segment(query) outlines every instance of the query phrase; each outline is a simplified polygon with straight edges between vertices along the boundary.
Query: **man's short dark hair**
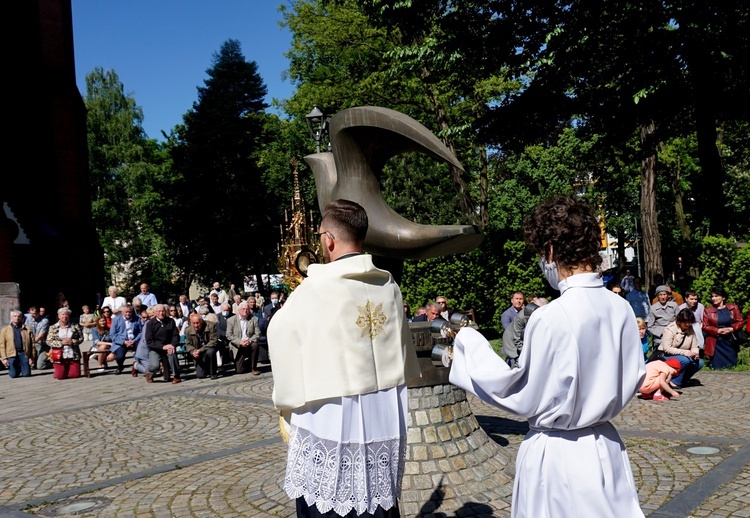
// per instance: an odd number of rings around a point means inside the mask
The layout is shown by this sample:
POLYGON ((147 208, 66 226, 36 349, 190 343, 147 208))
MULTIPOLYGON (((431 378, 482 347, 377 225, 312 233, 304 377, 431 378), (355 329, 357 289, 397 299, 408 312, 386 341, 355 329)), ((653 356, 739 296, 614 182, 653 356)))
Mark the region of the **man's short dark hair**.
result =
POLYGON ((686 290, 684 299, 685 298, 692 296, 698 297, 698 295, 696 291, 694 290, 686 290))
POLYGON ((337 231, 335 237, 345 241, 360 244, 364 242, 368 227, 368 217, 364 208, 355 202, 343 199, 338 199, 326 205, 321 223, 321 227, 328 226, 334 227, 337 231))

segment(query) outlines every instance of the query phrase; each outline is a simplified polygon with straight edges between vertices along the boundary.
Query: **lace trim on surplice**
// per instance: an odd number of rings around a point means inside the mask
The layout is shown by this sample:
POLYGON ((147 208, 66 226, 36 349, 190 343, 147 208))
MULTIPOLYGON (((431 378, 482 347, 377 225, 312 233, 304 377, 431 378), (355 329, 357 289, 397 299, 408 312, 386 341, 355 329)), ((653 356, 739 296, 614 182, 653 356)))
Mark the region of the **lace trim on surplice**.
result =
POLYGON ((405 437, 371 442, 366 444, 352 443, 339 443, 335 441, 320 439, 307 430, 292 426, 290 430, 289 448, 284 488, 290 498, 304 497, 309 506, 315 504, 319 512, 324 513, 332 509, 341 516, 355 509, 358 515, 364 512, 374 513, 378 506, 386 510, 394 506, 400 496, 406 449, 405 437))

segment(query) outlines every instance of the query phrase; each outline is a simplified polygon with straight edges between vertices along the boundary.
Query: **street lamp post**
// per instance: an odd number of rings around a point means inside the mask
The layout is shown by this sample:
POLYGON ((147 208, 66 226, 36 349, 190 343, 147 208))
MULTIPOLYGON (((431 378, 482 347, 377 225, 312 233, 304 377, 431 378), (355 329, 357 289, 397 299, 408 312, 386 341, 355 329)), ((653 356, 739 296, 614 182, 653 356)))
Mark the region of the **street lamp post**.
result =
MULTIPOLYGON (((329 123, 330 119, 325 117, 322 111, 316 106, 314 106, 310 113, 306 115, 306 119, 309 131, 316 144, 316 152, 319 153, 321 149, 321 142, 328 131, 329 123)), ((326 150, 331 151, 331 145, 329 140, 326 150)))

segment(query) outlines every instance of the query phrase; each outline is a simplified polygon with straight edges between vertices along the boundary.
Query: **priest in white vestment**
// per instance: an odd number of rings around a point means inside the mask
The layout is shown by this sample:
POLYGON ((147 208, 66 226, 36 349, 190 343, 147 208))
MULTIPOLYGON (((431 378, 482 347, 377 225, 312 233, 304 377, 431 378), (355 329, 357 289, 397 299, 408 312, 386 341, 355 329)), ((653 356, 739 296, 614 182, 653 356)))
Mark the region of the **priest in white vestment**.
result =
POLYGON ((371 516, 393 518, 400 516, 397 500, 400 496, 405 457, 408 403, 406 381, 420 376, 417 359, 404 313, 401 291, 389 272, 374 267, 371 256, 362 254, 362 246, 367 230, 367 214, 361 206, 348 200, 336 200, 325 207, 319 233, 326 263, 310 265, 305 279, 289 297, 286 303, 272 318, 267 334, 274 381, 273 400, 277 409, 281 410, 289 444, 284 490, 295 500, 299 517, 340 516, 371 516))
MULTIPOLYGON (((527 242, 541 254, 548 265, 556 263, 559 276, 560 297, 535 311, 528 320, 522 350, 515 369, 511 369, 475 329, 463 328, 455 338, 450 376, 451 382, 475 394, 486 402, 528 419, 530 430, 518 451, 511 516, 529 518, 619 518, 642 517, 627 452, 615 428, 610 422, 635 395, 645 376, 645 368, 635 316, 627 301, 606 289, 596 269, 602 260, 599 256, 600 230, 593 212, 586 203, 570 197, 557 197, 539 207, 527 222, 525 231, 527 242)), ((546 268, 548 280, 553 269, 546 268)))

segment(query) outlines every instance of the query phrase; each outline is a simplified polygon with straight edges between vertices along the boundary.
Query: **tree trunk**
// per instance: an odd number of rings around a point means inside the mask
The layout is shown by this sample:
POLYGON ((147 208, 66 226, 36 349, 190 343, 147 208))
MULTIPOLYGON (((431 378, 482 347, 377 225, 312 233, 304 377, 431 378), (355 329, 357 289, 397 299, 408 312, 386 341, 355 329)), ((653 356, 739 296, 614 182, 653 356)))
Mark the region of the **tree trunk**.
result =
POLYGON ((691 241, 691 233, 685 217, 682 193, 679 188, 679 184, 681 172, 681 168, 679 158, 678 159, 677 169, 674 173, 671 186, 671 191, 673 196, 677 221, 680 229, 681 236, 684 241, 691 241))
POLYGON ((729 227, 729 222, 727 217, 726 204, 723 187, 725 176, 718 148, 716 144, 717 140, 716 122, 711 112, 698 101, 696 108, 696 133, 698 145, 698 151, 701 167, 700 180, 698 184, 699 190, 704 201, 701 205, 704 218, 708 219, 709 225, 709 233, 727 235, 729 227))
POLYGON ((486 227, 489 223, 488 200, 488 162, 486 148, 482 146, 480 150, 479 190, 479 221, 482 228, 486 227))
POLYGON ((625 246, 626 234, 624 229, 621 227, 617 229, 617 237, 616 235, 617 242, 617 265, 618 279, 621 279, 625 266, 626 261, 625 252, 625 246))
MULTIPOLYGON (((467 188, 465 178, 465 172, 453 166, 449 166, 452 182, 456 191, 461 211, 464 216, 473 224, 477 222, 477 215, 475 211, 474 202, 467 188)), ((442 105, 438 100, 434 85, 429 84, 426 88, 427 98, 432 107, 439 128, 442 132, 450 129, 445 110, 442 105)), ((453 140, 444 138, 443 142, 455 156, 455 146, 453 140)), ((431 75, 428 69, 422 69, 422 77, 425 79, 431 75)))
POLYGON ((657 148, 655 144, 655 126, 653 121, 648 124, 641 126, 641 147, 643 154, 641 176, 641 204, 642 238, 644 251, 645 273, 645 286, 648 291, 656 274, 663 274, 661 247, 656 206, 655 173, 655 168, 657 157, 657 148))

